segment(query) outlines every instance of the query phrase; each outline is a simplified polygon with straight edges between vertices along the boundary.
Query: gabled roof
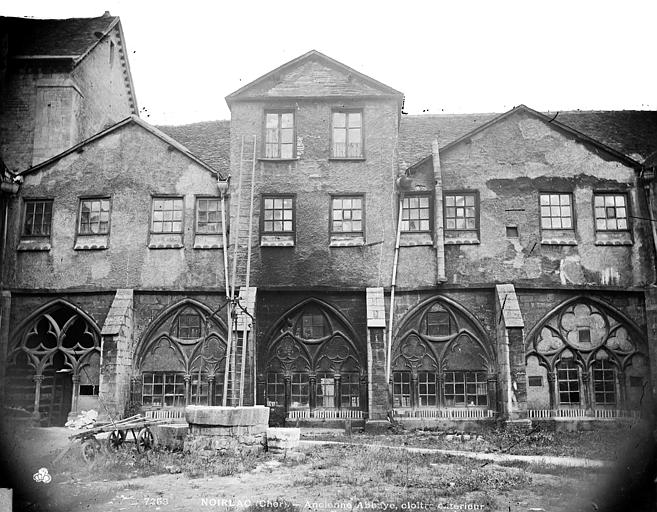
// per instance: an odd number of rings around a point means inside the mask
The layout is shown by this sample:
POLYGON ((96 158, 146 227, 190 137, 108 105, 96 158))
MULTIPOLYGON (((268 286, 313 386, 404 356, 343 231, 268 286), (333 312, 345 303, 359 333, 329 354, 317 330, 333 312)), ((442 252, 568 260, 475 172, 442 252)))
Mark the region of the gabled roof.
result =
POLYGON ((229 106, 235 101, 263 98, 336 97, 348 97, 352 96, 367 97, 395 97, 400 103, 404 97, 402 93, 331 58, 313 49, 302 56, 296 58, 269 72, 225 97, 229 106))
POLYGON ((9 17, 0 17, 0 40, 7 36, 7 55, 10 60, 23 61, 34 60, 67 64, 74 68, 90 54, 97 45, 115 29, 117 33, 117 42, 122 47, 118 53, 124 65, 124 74, 133 113, 138 114, 138 106, 125 46, 125 40, 119 17, 112 16, 107 11, 103 16, 92 18, 40 19, 9 17))
POLYGON ((179 142, 189 149, 193 153, 201 158, 215 169, 226 170, 226 175, 230 166, 230 121, 224 120, 222 121, 216 121, 200 122, 191 124, 174 126, 157 126, 158 129, 179 142))
POLYGON ((85 140, 63 152, 47 160, 21 172, 19 174, 24 175, 34 173, 89 144, 110 134, 123 127, 133 123, 157 137, 186 156, 193 161, 215 175, 221 180, 225 180, 224 175, 206 163, 191 152, 184 146, 169 136, 153 126, 147 123, 134 114, 110 127, 85 140))
MULTIPOLYGON (((620 153, 638 162, 642 161, 657 150, 657 111, 627 111, 571 111, 542 113, 548 118, 554 119, 557 123, 620 153)), ((402 163, 411 164, 419 161, 431 154, 431 142, 436 139, 442 148, 487 123, 499 117, 497 113, 477 114, 415 115, 402 116, 399 135, 399 158, 402 163)))

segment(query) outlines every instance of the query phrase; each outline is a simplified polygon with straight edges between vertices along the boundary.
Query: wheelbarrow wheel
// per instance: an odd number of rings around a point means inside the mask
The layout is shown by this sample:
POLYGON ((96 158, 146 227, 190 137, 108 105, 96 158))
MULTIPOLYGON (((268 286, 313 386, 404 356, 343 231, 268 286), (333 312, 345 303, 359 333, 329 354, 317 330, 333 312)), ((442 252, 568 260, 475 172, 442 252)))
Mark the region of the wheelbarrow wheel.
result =
POLYGON ((137 437, 137 448, 138 452, 142 453, 152 449, 155 447, 155 438, 153 434, 149 428, 145 427, 140 430, 137 437))
POLYGON ((126 435, 125 431, 117 430, 113 430, 110 434, 107 441, 107 446, 109 451, 112 452, 116 451, 123 445, 126 435))
POLYGON ((81 450, 83 459, 88 463, 94 461, 101 449, 101 444, 97 439, 93 438, 88 439, 84 440, 81 446, 81 450))

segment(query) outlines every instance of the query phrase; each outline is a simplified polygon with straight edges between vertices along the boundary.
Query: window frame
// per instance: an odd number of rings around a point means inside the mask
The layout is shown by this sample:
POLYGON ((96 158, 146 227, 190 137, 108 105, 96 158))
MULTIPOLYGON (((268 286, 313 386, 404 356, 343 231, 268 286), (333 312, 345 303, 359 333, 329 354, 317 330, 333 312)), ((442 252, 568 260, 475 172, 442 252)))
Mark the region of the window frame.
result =
MULTIPOLYGON (((221 236, 223 231, 222 229, 216 232, 200 231, 198 224, 198 216, 199 212, 198 205, 200 200, 216 199, 218 202, 218 209, 217 211, 219 216, 218 223, 220 228, 222 227, 221 208, 221 197, 211 195, 199 194, 195 195, 194 212, 194 235, 217 235, 221 236)), ((230 211, 228 201, 228 199, 225 199, 226 215, 226 232, 228 235, 229 215, 230 211)))
MULTIPOLYGON (((76 229, 76 235, 81 237, 92 236, 109 236, 111 232, 112 199, 112 195, 95 195, 93 196, 83 196, 79 197, 78 206, 78 211, 76 229), (107 200, 109 204, 108 207, 108 219, 107 224, 108 224, 106 232, 90 233, 81 233, 82 209, 82 205, 84 201, 102 201, 107 200)), ((102 209, 102 202, 101 207, 102 209)))
MULTIPOLYGON (((476 233, 477 239, 480 237, 480 196, 478 190, 466 189, 459 189, 457 190, 443 190, 443 228, 446 233, 461 233, 465 232, 472 233, 476 233), (474 202, 475 216, 474 214, 475 226, 473 229, 465 228, 447 228, 447 196, 464 196, 464 203, 466 196, 474 196, 474 202)), ((460 217, 453 217, 454 219, 458 219, 460 217)), ((465 209, 466 205, 464 204, 463 208, 465 209)), ((467 219, 467 216, 462 218, 467 219)))
POLYGON ((21 223, 21 238, 28 238, 32 239, 37 238, 50 238, 52 235, 53 222, 54 206, 54 198, 42 197, 31 197, 27 198, 23 198, 23 203, 21 223), (49 234, 27 234, 26 232, 27 208, 28 204, 33 203, 50 203, 50 213, 49 234))
POLYGON ((142 372, 141 377, 142 385, 141 396, 142 404, 144 401, 144 396, 151 396, 151 401, 146 407, 156 407, 160 408, 171 407, 183 407, 187 405, 187 400, 184 376, 184 372, 178 371, 157 371, 152 371, 142 372), (167 385, 174 385, 174 393, 170 395, 174 397, 173 404, 166 404, 166 384, 167 386, 166 378, 170 375, 174 377, 174 382, 167 385), (156 395, 153 388, 157 385, 162 385, 162 390, 161 394, 156 395), (161 397, 163 401, 159 404, 154 404, 152 400, 155 396, 161 397), (175 386, 183 385, 182 395, 175 392, 175 386), (155 383, 154 378, 158 375, 162 376, 162 383, 155 383), (147 394, 145 391, 147 385, 152 386, 151 393, 147 394), (148 375, 152 377, 151 383, 145 382, 145 377, 148 375), (175 397, 182 397, 180 403, 176 403, 175 397), (179 377, 182 382, 178 382, 179 377))
MULTIPOLYGON (((435 200, 433 192, 421 191, 423 192, 414 192, 404 193, 401 198, 402 206, 401 211, 397 212, 402 218, 401 234, 433 234, 434 224, 434 216, 435 200), (428 210, 429 211, 428 216, 429 226, 427 230, 403 230, 403 224, 404 220, 403 215, 404 210, 403 203, 405 199, 415 197, 426 197, 429 199, 428 210)), ((409 222, 412 219, 408 218, 409 222)))
POLYGON ((556 372, 557 396, 559 406, 581 406, 583 402, 583 391, 581 384, 581 370, 580 365, 572 359, 561 359, 555 367, 556 372), (577 372, 574 379, 568 373, 565 379, 561 378, 560 374, 561 370, 566 372, 573 371, 577 372), (577 401, 571 401, 571 395, 576 392, 577 394, 577 401), (562 393, 568 395, 569 401, 563 401, 562 399, 562 393), (562 392, 561 383, 567 384, 567 390, 563 391, 562 392), (576 383, 576 389, 571 388, 571 383, 576 383), (567 367, 561 368, 562 364, 567 367))
POLYGON ((278 108, 276 109, 265 109, 263 117, 263 142, 262 151, 260 159, 264 160, 279 161, 297 160, 297 128, 296 109, 292 108, 278 108), (282 128, 281 117, 284 114, 292 114, 292 157, 285 157, 281 156, 281 148, 283 143, 281 141, 281 132, 282 128), (268 143, 267 136, 267 116, 270 114, 276 114, 278 122, 277 127, 278 136, 277 149, 278 156, 267 156, 267 145, 272 143, 268 143))
POLYGON ((355 237, 353 238, 361 237, 365 240, 366 228, 366 197, 364 193, 346 193, 342 194, 338 193, 331 193, 329 199, 329 236, 332 237, 355 237), (361 199, 361 231, 333 231, 333 225, 334 220, 333 216, 334 212, 333 203, 334 199, 361 199))
POLYGON ((185 205, 184 196, 178 195, 156 194, 158 195, 151 195, 151 203, 149 225, 149 233, 152 235, 183 235, 185 227, 185 205), (181 231, 162 231, 158 232, 153 230, 154 216, 155 211, 154 206, 154 202, 157 200, 167 200, 170 199, 180 199, 182 202, 181 213, 182 211, 181 224, 181 231))
POLYGON ((366 156, 365 147, 364 109, 361 107, 333 107, 330 112, 330 135, 329 160, 336 160, 347 161, 352 160, 365 160, 366 156), (349 114, 360 113, 360 129, 361 133, 360 138, 360 154, 357 156, 349 156, 347 150, 349 143, 349 127, 348 122, 349 114), (334 149, 334 114, 343 113, 347 116, 346 126, 344 127, 345 133, 345 140, 346 147, 345 152, 345 156, 336 156, 334 149))
MULTIPOLYGON (((539 191, 538 196, 538 201, 539 225, 541 232, 553 233, 558 232, 576 232, 576 213, 574 193, 571 191, 539 191), (570 209, 571 227, 567 227, 553 228, 555 227, 545 228, 543 225, 543 217, 541 209, 543 206, 540 199, 544 196, 554 196, 552 195, 565 196, 565 195, 569 196, 570 203, 569 205, 570 209)), ((549 203, 548 207, 551 208, 553 205, 549 203)), ((561 197, 559 207, 562 208, 561 201, 561 197)), ((564 218, 559 215, 560 220, 564 218)), ((550 215, 550 219, 555 218, 550 215)))
MULTIPOLYGON (((599 191, 593 190, 592 200, 593 220, 595 233, 631 233, 631 223, 630 221, 631 217, 630 198, 628 192, 610 191, 599 191), (597 223, 598 218, 596 215, 596 197, 606 197, 609 196, 622 196, 626 202, 624 207, 626 211, 625 219, 626 223, 626 228, 622 229, 616 228, 617 229, 598 228, 597 223)), ((609 219, 606 215, 606 211, 607 205, 604 206, 605 212, 605 222, 609 219)), ((615 204, 613 207, 616 209, 618 208, 615 204)))
POLYGON ((288 194, 266 193, 261 195, 261 206, 259 223, 260 235, 263 236, 272 236, 289 235, 296 236, 297 221, 296 210, 296 194, 288 194), (292 199, 292 231, 265 231, 265 199, 292 199))
POLYGON ((591 379, 593 399, 593 404, 600 406, 614 406, 618 403, 617 396, 617 369, 615 365, 607 360, 603 359, 594 361, 591 365, 591 379), (603 389, 600 391, 596 390, 596 384, 602 384, 603 389), (611 374, 611 380, 603 378, 608 375, 609 371, 611 374), (598 401, 598 396, 603 395, 603 401, 598 401), (607 396, 611 394, 612 401, 607 401, 607 396), (602 375, 600 379, 596 378, 597 375, 602 375), (601 367, 596 368, 597 364, 601 367), (608 387, 609 383, 611 388, 608 387))

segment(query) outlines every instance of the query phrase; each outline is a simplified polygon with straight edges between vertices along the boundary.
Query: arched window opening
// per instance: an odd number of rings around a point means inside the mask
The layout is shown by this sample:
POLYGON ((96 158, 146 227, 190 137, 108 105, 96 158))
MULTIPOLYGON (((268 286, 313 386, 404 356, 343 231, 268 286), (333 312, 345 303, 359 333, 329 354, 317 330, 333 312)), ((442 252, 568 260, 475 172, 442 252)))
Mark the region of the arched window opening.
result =
POLYGON ((363 354, 354 345, 353 330, 339 314, 327 305, 312 300, 280 318, 272 332, 278 335, 271 343, 264 363, 266 368, 265 399, 267 405, 281 409, 290 418, 362 418, 363 395, 363 354))
POLYGON ((202 304, 186 299, 177 307, 163 314, 147 332, 138 354, 135 379, 142 389, 133 389, 133 396, 141 400, 143 406, 150 409, 167 408, 182 408, 188 405, 221 405, 223 401, 226 344, 223 338, 225 331, 224 326, 214 319, 209 320, 209 310, 202 304))
POLYGON ((87 408, 97 408, 100 342, 98 329, 87 316, 75 307, 58 299, 52 306, 45 306, 26 319, 23 329, 12 337, 17 340, 9 354, 9 360, 15 362, 8 366, 7 401, 27 411, 39 412, 41 426, 63 426, 70 415, 76 415, 81 403, 87 408), (28 405, 28 396, 32 397, 32 403, 28 405), (86 396, 85 400, 80 401, 80 395, 86 396))
POLYGON ((529 413, 530 417, 546 417, 546 410, 551 410, 549 417, 576 417, 585 416, 602 418, 635 417, 640 413, 642 399, 646 397, 642 386, 645 375, 641 363, 646 347, 646 342, 638 328, 629 320, 609 306, 595 299, 581 298, 568 302, 550 314, 534 328, 528 338, 527 365, 527 374, 531 398, 529 413), (544 387, 542 380, 537 383, 538 376, 545 376, 549 383, 544 387))

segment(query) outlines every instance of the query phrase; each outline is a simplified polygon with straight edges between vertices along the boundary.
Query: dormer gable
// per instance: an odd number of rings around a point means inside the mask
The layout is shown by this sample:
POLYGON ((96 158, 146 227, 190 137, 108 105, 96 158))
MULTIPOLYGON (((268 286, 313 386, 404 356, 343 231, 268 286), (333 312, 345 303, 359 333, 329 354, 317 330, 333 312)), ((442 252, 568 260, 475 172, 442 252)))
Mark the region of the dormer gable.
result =
POLYGON ((396 99, 401 104, 403 97, 402 93, 347 66, 317 51, 313 50, 297 58, 264 75, 236 91, 226 97, 229 108, 235 101, 245 101, 257 99, 283 99, 332 97, 387 98, 396 99))

